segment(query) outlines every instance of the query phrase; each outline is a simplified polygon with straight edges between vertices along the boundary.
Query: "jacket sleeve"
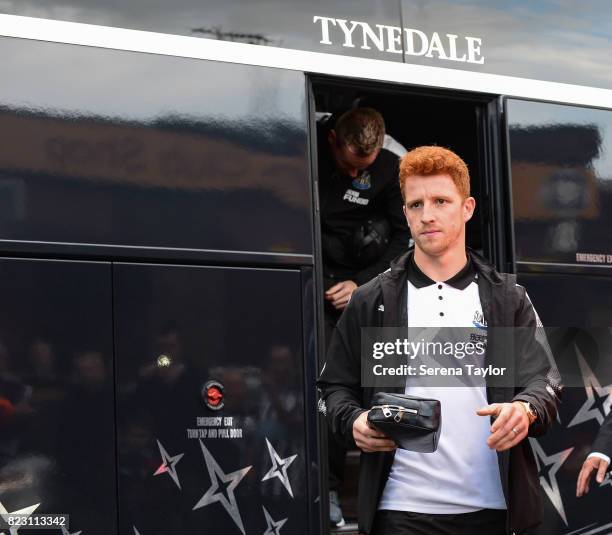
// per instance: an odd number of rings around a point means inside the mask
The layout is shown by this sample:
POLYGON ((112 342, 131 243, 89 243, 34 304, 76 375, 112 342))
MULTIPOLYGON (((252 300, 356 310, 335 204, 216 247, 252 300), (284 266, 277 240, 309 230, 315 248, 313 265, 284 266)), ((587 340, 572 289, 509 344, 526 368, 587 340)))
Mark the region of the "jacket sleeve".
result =
POLYGON ((332 432, 340 442, 351 448, 356 447, 352 431, 354 420, 366 410, 362 407, 361 373, 360 360, 360 346, 361 332, 359 318, 359 288, 353 294, 348 304, 340 318, 333 333, 326 357, 326 361, 317 382, 325 408, 323 412, 330 421, 332 432))
POLYGON ((363 269, 354 276, 354 282, 359 286, 364 284, 389 268, 392 260, 397 257, 406 252, 409 246, 410 234, 407 223, 402 211, 403 201, 399 185, 399 160, 395 159, 391 170, 391 178, 382 193, 382 211, 390 224, 390 236, 389 243, 385 252, 377 261, 363 269))
POLYGON ((591 449, 592 451, 604 454, 611 458, 612 458, 612 411, 606 417, 603 422, 598 433, 591 449))
POLYGON ((522 401, 529 402, 537 414, 537 419, 530 427, 528 436, 540 436, 547 432, 557 418, 557 411, 562 391, 561 377, 555 363, 551 349, 546 336, 545 330, 523 286, 516 285, 519 293, 519 304, 515 316, 516 335, 515 340, 515 348, 517 352, 517 380, 514 401, 522 401))

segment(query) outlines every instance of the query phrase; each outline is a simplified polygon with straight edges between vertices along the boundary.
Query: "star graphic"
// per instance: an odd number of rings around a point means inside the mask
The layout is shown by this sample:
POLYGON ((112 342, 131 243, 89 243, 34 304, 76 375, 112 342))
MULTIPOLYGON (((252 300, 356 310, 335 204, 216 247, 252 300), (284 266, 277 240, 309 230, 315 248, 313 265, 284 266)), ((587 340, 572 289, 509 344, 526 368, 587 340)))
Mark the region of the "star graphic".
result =
POLYGON ((600 485, 598 486, 602 487, 606 485, 608 485, 612 486, 612 474, 611 472, 607 472, 604 477, 604 479, 600 485))
POLYGON ((530 438, 529 440, 536 459, 539 475, 540 484, 551 502, 567 526, 567 521, 559 486, 556 477, 557 473, 574 448, 569 448, 555 454, 548 456, 544 451, 537 440, 530 438))
POLYGON ((598 395, 597 389, 593 389, 593 402, 589 410, 597 410, 605 416, 606 415, 605 408, 606 399, 609 397, 609 393, 602 396, 598 395))
MULTIPOLYGON (((0 515, 7 524, 8 522, 9 515, 19 515, 25 519, 32 515, 33 512, 39 507, 40 503, 18 510, 9 513, 0 501, 0 515)), ((9 535, 17 535, 19 527, 13 527, 9 529, 9 535)))
POLYGON ((285 523, 289 520, 286 518, 278 521, 274 521, 265 507, 262 506, 264 514, 266 519, 267 527, 263 535, 280 535, 280 530, 285 523))
POLYGON ((612 385, 602 387, 590 368, 578 347, 576 345, 576 349, 578 356, 578 360, 586 391, 587 399, 567 426, 568 428, 590 420, 595 418, 601 426, 606 415, 610 412, 612 403, 612 385))
POLYGON ((170 456, 164 448, 158 439, 157 442, 162 459, 162 463, 153 475, 156 476, 164 473, 168 473, 174 482, 178 487, 182 491, 177 471, 176 470, 176 466, 181 459, 184 455, 184 453, 179 454, 175 456, 170 456))
POLYGON ((135 535, 140 535, 140 533, 135 526, 133 526, 134 534, 135 535))
POLYGON ((290 482, 286 471, 293 461, 297 458, 297 454, 291 456, 283 459, 279 456, 267 438, 266 441, 270 457, 272 461, 272 467, 262 479, 262 482, 275 477, 279 479, 292 498, 293 498, 293 494, 290 482))
POLYGON ((75 533, 70 533, 68 529, 64 526, 62 526, 62 535, 81 535, 82 531, 74 532, 75 533))
POLYGON ((226 511, 231 517, 237 526, 244 535, 245 531, 237 503, 235 498, 234 491, 237 486, 251 468, 252 466, 246 467, 228 474, 225 474, 201 440, 199 440, 202 451, 211 482, 211 486, 200 500, 194 506, 193 510, 209 505, 216 502, 220 502, 226 511))
POLYGON ((544 479, 549 486, 552 486, 551 473, 550 475, 551 470, 555 465, 554 461, 553 463, 548 463, 540 465, 540 467, 538 475, 539 477, 544 479))

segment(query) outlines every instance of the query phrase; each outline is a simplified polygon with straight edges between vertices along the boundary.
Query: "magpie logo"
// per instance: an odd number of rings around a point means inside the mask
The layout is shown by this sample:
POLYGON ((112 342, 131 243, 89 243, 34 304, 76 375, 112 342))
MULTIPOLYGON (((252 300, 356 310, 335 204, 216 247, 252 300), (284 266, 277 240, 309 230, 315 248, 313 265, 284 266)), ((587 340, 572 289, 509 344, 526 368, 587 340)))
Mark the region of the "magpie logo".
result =
POLYGON ((360 190, 367 190, 371 188, 371 177, 370 173, 365 169, 361 174, 352 181, 352 185, 355 189, 360 190))
POLYGON ((484 330, 487 329, 487 323, 481 310, 476 310, 474 314, 473 320, 473 324, 476 328, 484 330))

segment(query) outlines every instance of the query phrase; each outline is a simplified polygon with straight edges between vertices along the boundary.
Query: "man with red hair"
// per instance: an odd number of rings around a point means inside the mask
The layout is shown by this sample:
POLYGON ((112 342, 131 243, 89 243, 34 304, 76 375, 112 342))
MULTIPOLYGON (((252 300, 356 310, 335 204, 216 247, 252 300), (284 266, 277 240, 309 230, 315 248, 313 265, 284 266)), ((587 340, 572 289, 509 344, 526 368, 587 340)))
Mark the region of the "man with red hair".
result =
POLYGON ((471 197, 468 167, 458 155, 445 148, 433 146, 414 149, 401 158, 400 183, 404 204, 403 211, 416 246, 392 262, 390 269, 356 289, 336 328, 319 382, 333 431, 339 439, 362 450, 359 491, 359 532, 376 535, 444 535, 448 534, 491 535, 518 533, 541 522, 542 510, 536 464, 526 437, 543 434, 555 421, 561 385, 540 321, 524 288, 516 283, 516 276, 500 273, 465 245, 465 227, 475 210, 475 199, 471 197), (427 386, 409 379, 399 388, 388 387, 387 391, 440 400, 443 421, 437 450, 431 454, 398 449, 396 443, 368 424, 367 415, 377 388, 361 386, 361 327, 471 327, 475 326, 486 336, 485 365, 501 361, 517 372, 511 385, 495 383, 459 387, 427 386), (493 327, 519 327, 523 333, 513 355, 504 350, 505 339, 493 327))

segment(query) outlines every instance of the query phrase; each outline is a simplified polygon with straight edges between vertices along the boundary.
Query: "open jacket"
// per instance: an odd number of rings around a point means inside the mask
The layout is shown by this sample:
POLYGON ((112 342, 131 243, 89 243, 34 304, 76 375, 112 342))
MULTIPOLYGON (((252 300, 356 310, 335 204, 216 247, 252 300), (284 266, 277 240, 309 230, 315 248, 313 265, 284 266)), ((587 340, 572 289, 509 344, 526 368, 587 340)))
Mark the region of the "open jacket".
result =
MULTIPOLYGON (((561 389, 560 377, 553 360, 544 331, 524 288, 516 284, 516 275, 499 273, 480 256, 467 249, 476 271, 479 296, 488 330, 485 363, 514 370, 513 384, 492 384, 496 379, 487 379, 487 397, 489 403, 500 403, 520 400, 529 402, 539 417, 530 427, 528 436, 539 436, 546 432, 555 420, 561 389), (512 343, 502 337, 509 329, 495 330, 491 327, 525 327, 512 343)), ((371 406, 372 397, 378 389, 361 386, 361 327, 407 327, 407 262, 414 251, 410 250, 392 263, 390 269, 355 290, 335 329, 318 383, 333 433, 348 447, 356 447, 352 432, 353 424, 357 417, 371 406)), ((520 532, 541 522, 543 512, 536 463, 527 439, 516 446, 497 455, 503 491, 508 511, 507 533, 520 532)), ((394 452, 361 453, 359 478, 358 519, 360 533, 371 533, 375 513, 394 459, 394 452)), ((388 392, 403 392, 403 388, 384 388, 388 392)))

